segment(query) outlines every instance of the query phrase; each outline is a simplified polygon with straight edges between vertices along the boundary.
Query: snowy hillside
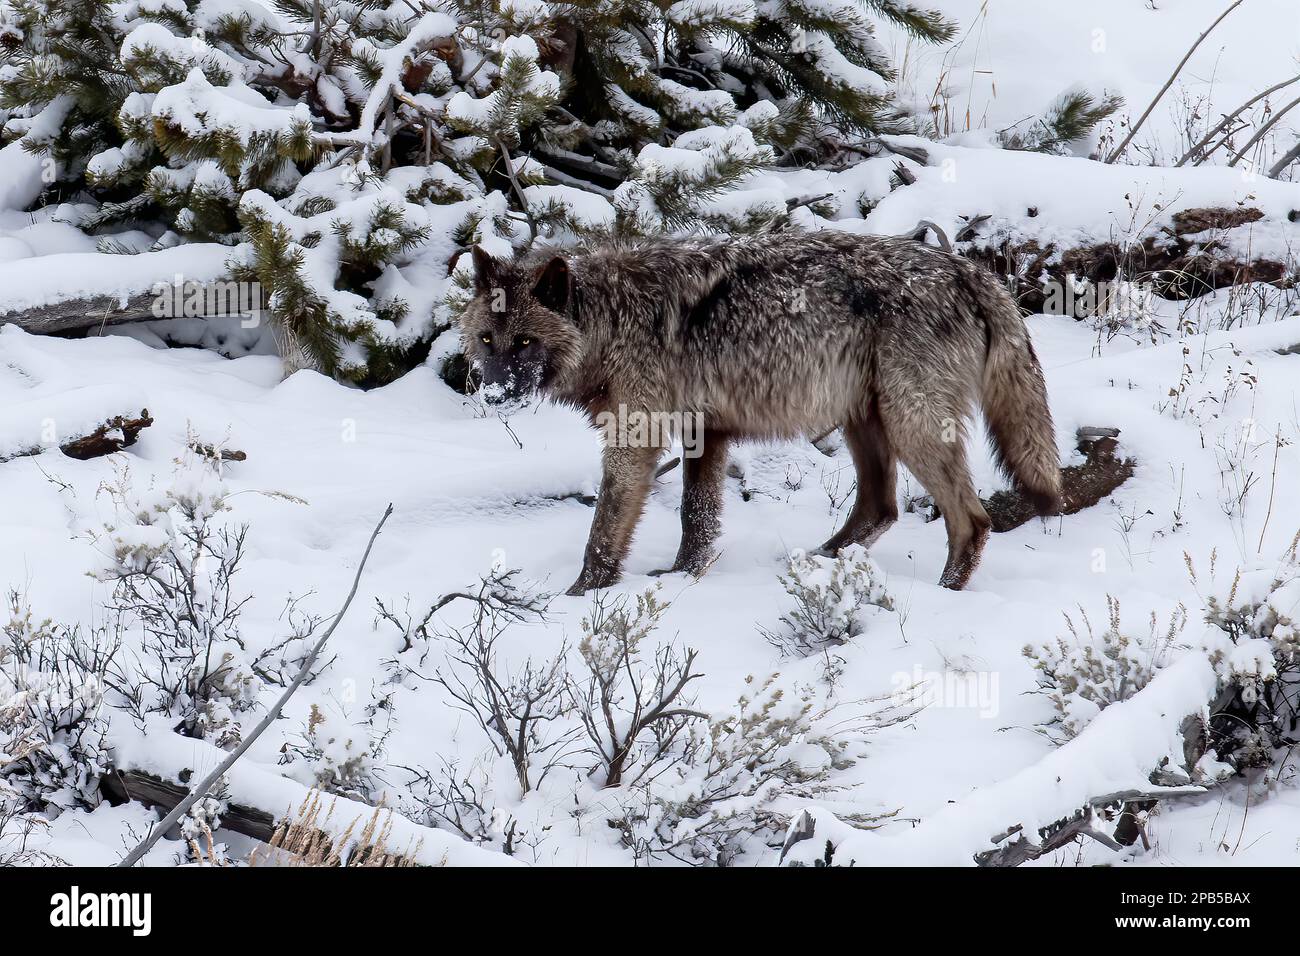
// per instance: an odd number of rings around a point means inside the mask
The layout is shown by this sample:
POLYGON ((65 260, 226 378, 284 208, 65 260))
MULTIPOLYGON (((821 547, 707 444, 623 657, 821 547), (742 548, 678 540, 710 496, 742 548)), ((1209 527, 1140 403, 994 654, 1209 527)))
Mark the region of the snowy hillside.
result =
MULTIPOLYGON (((895 22, 876 32, 899 71, 887 84, 915 122, 807 162, 781 162, 802 147, 768 145, 764 99, 737 112, 721 89, 665 86, 684 111, 726 116, 641 147, 623 181, 573 184, 545 156, 491 126, 510 91, 553 117, 563 70, 527 36, 529 2, 500 5, 512 33, 474 86, 471 44, 447 14, 388 10, 404 40, 367 23, 375 72, 318 73, 299 98, 255 92, 246 48, 213 40, 229 86, 195 60, 132 102, 155 135, 172 118, 205 149, 220 110, 258 109, 233 176, 163 143, 153 160, 185 183, 110 226, 94 218, 139 184, 48 177, 30 128, 58 123, 59 97, 34 118, 5 101, 11 143, 0 150, 0 589, 10 592, 0 653, 0 862, 112 866, 259 725, 345 605, 309 677, 221 782, 143 857, 151 867, 277 859, 292 820, 328 833, 342 856, 379 850, 423 865, 807 864, 874 864, 1295 865, 1300 847, 1300 791, 1290 754, 1300 620, 1300 295, 1300 162, 1266 175, 1300 138, 1300 108, 1276 124, 1241 163, 1228 162, 1300 89, 1290 85, 1239 115, 1233 140, 1201 164, 1175 162, 1228 111, 1300 71, 1300 22, 1290 0, 1245 0, 1201 46, 1118 162, 1103 162, 1228 0, 1103 0, 1090 4, 933 0, 959 28, 950 42, 922 44, 895 22), (540 400, 504 409, 456 388, 457 315, 471 286, 470 245, 504 256, 537 241, 557 248, 648 217, 686 231, 838 230, 948 244, 1009 280, 1043 369, 1062 467, 1088 467, 1080 437, 1106 429, 1132 473, 1078 509, 994 534, 966 590, 939 587, 948 541, 922 485, 900 470, 900 520, 869 551, 811 557, 853 505, 854 462, 840 435, 735 447, 727 471, 720 556, 702 577, 649 574, 672 563, 680 534, 681 448, 666 454, 618 585, 571 598, 601 481, 601 438, 576 410, 540 400), (1125 105, 1058 150, 1012 149, 1000 135, 1077 86, 1123 95, 1125 105), (274 317, 144 315, 158 286, 231 278, 265 285, 274 317), (487 172, 391 156, 431 149, 435 126, 449 157, 500 151, 487 172), (408 102, 406 138, 387 134, 379 114, 408 102), (326 138, 338 158, 289 176, 326 138), (298 157, 284 151, 301 121, 318 140, 298 157), (415 92, 396 76, 424 62, 435 76, 415 92), (193 217, 221 205, 222 227, 191 231, 193 217), (373 530, 390 502, 389 516, 345 606, 373 530), (268 173, 255 131, 283 150, 268 173), (1024 859, 988 859, 1029 834, 1024 859), (72 455, 87 436, 118 450, 72 455), (320 122, 352 111, 359 133, 320 122), (437 66, 406 54, 427 40, 437 66), (636 724, 658 702, 670 716, 636 724), (338 350, 322 362, 321 328, 338 350), (204 174, 220 199, 201 203, 204 174)), ((105 15, 131 51, 181 41, 144 15, 168 6, 132 0, 105 15)), ((979 437, 967 452, 981 499, 1009 489, 979 437)), ((221 7, 271 16, 255 2, 178 4, 215 37, 221 7)), ((678 20, 727 5, 673 4, 678 20)), ((127 169, 142 141, 126 138, 115 155, 127 169)))

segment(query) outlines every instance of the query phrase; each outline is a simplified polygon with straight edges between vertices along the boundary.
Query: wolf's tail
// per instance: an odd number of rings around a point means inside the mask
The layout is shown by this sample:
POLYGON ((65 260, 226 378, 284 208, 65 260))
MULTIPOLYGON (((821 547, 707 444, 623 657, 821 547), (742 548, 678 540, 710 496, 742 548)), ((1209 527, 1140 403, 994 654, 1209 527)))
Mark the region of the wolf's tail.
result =
POLYGON ((1000 467, 1032 504, 1040 515, 1058 514, 1062 507, 1060 471, 1054 432, 1042 370, 1018 310, 1008 295, 1001 288, 980 286, 979 305, 987 328, 988 346, 982 386, 982 406, 991 444, 1000 467))

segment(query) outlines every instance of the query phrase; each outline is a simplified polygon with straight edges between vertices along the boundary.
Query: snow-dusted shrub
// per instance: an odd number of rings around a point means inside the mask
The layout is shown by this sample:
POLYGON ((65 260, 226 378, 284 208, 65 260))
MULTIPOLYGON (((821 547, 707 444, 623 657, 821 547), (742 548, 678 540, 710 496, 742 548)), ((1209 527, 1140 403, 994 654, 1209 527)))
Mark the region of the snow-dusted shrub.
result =
POLYGON ((1082 626, 1077 626, 1068 613, 1064 615, 1069 634, 1040 645, 1026 645, 1022 650, 1037 672, 1039 690, 1052 701, 1055 716, 1040 729, 1058 742, 1075 737, 1106 706, 1128 699, 1144 687, 1166 661, 1167 654, 1186 623, 1186 610, 1180 605, 1171 615, 1167 626, 1161 631, 1153 611, 1147 634, 1131 634, 1121 627, 1119 600, 1107 596, 1107 626, 1098 634, 1083 608, 1079 609, 1082 626))
MULTIPOLYGON (((1218 757, 1239 770, 1271 763, 1275 749, 1300 743, 1296 729, 1300 711, 1300 565, 1297 555, 1298 534, 1276 566, 1237 571, 1227 586, 1215 585, 1213 554, 1205 604, 1206 629, 1200 640, 1200 649, 1209 656, 1220 679, 1220 696, 1211 706, 1206 744, 1218 757)), ((1189 557, 1188 566, 1194 583, 1201 585, 1189 557)))
POLYGON ((681 654, 670 646, 659 646, 649 660, 644 659, 641 648, 669 606, 659 600, 656 588, 639 595, 630 603, 626 597, 610 598, 598 594, 590 614, 582 620, 583 637, 577 648, 588 674, 572 681, 572 693, 596 763, 592 772, 602 775, 604 787, 635 786, 661 769, 664 761, 673 759, 676 743, 692 721, 704 718, 683 695, 689 684, 703 675, 691 672, 697 653, 690 649, 681 654))
POLYGON ((241 737, 240 716, 251 709, 264 682, 281 682, 295 655, 300 657, 317 620, 289 609, 291 635, 259 653, 250 652, 240 630, 240 615, 251 595, 239 591, 235 582, 244 553, 248 527, 225 521, 229 507, 219 459, 191 452, 185 455, 167 487, 138 490, 125 468, 104 489, 113 505, 113 516, 91 538, 105 561, 92 574, 113 588, 105 608, 118 629, 140 633, 139 646, 116 660, 107 680, 123 697, 123 707, 139 719, 148 714, 165 714, 176 719, 178 731, 233 749, 241 737))
POLYGON ((729 865, 743 852, 778 838, 799 801, 814 800, 834 789, 832 774, 853 764, 846 741, 833 739, 824 725, 828 712, 807 688, 789 696, 776 683, 776 675, 759 682, 749 677, 750 688, 731 713, 692 723, 674 760, 654 777, 627 791, 622 816, 610 820, 639 862, 667 858, 695 865, 729 865))
POLYGON ((223 866, 230 865, 225 844, 218 842, 212 834, 221 827, 222 816, 228 809, 230 800, 228 783, 224 778, 203 797, 196 802, 178 823, 185 850, 178 858, 178 864, 190 863, 205 866, 223 866))
POLYGON ((802 656, 818 653, 842 644, 863 633, 871 616, 882 610, 893 610, 894 602, 883 584, 883 574, 860 545, 844 548, 835 558, 817 557, 796 549, 789 557, 787 571, 780 577, 784 588, 794 601, 794 609, 781 617, 782 628, 764 633, 769 641, 785 652, 802 656))
POLYGON ((340 711, 313 704, 300 740, 286 744, 280 763, 289 765, 302 760, 309 770, 310 779, 304 780, 317 789, 370 803, 377 782, 375 775, 388 733, 386 728, 378 728, 375 721, 380 708, 373 704, 367 708, 368 721, 353 721, 340 711))
POLYGON ((506 628, 515 623, 544 619, 548 596, 518 582, 519 571, 496 564, 475 589, 452 596, 468 600, 473 607, 469 624, 445 629, 437 634, 446 651, 445 664, 436 671, 434 681, 445 690, 452 706, 468 714, 479 725, 496 755, 508 759, 523 795, 537 787, 563 759, 577 731, 566 719, 572 712, 565 661, 568 649, 563 645, 554 657, 539 662, 529 657, 513 668, 500 661, 499 642, 506 628))
POLYGON ((99 802, 99 779, 107 767, 104 739, 107 724, 103 710, 106 673, 119 647, 119 640, 107 631, 87 632, 36 618, 17 593, 11 593, 0 651, 0 815, 35 812, 49 816, 74 807, 95 807, 99 802))

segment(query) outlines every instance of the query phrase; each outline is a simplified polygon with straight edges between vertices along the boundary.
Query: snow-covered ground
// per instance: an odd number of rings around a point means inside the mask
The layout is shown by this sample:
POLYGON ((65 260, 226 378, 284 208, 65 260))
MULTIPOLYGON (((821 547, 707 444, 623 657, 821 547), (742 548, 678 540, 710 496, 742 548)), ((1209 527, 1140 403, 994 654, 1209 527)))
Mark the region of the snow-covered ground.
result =
MULTIPOLYGON (((172 348, 139 328, 86 339, 42 338, 0 325, 0 588, 15 588, 37 616, 89 627, 103 622, 109 586, 87 574, 106 560, 90 535, 122 520, 106 488, 127 482, 137 494, 193 480, 189 438, 248 455, 223 467, 230 521, 250 526, 236 592, 251 595, 240 626, 252 654, 286 637, 285 600, 324 618, 338 610, 385 504, 395 507, 320 671, 248 754, 233 794, 287 802, 274 777, 311 784, 318 765, 295 755, 314 710, 337 742, 326 759, 344 759, 372 747, 370 796, 420 820, 410 786, 417 770, 455 765, 482 786, 488 849, 401 824, 392 845, 423 839, 422 861, 494 862, 509 831, 516 861, 545 864, 630 864, 635 858, 606 820, 620 811, 580 770, 558 768, 525 797, 486 734, 435 681, 446 645, 417 638, 410 649, 375 604, 418 618, 439 596, 469 587, 494 567, 515 568, 542 589, 561 593, 577 574, 599 476, 599 439, 573 411, 537 404, 504 417, 449 389, 429 366, 372 392, 347 387, 309 370, 285 378, 278 357, 172 348), (4 459, 37 446, 47 448, 111 415, 147 408, 155 420, 134 446, 112 457, 78 461, 53 453, 4 459)), ((1059 315, 1026 319, 1046 377, 1062 462, 1075 464, 1078 426, 1115 426, 1137 472, 1108 499, 1080 513, 993 536, 969 588, 959 594, 936 586, 946 549, 943 526, 909 510, 871 552, 894 606, 870 614, 868 626, 832 659, 784 657, 766 636, 792 608, 780 578, 791 551, 821 544, 852 502, 853 468, 845 449, 828 456, 804 441, 738 448, 727 485, 721 557, 701 580, 647 575, 671 562, 679 535, 680 468, 657 481, 616 594, 636 595, 658 584, 669 607, 651 640, 696 649, 695 708, 719 715, 771 674, 790 695, 806 687, 857 760, 816 803, 839 816, 895 814, 859 850, 896 863, 911 859, 905 836, 937 818, 977 848, 991 836, 985 794, 1025 780, 1012 822, 1059 817, 1064 796, 1038 773, 1057 746, 1034 729, 1054 715, 1021 648, 1068 634, 1064 614, 1104 624, 1110 598, 1133 633, 1162 630, 1181 604, 1189 617, 1179 643, 1196 644, 1212 560, 1220 582, 1239 568, 1274 567, 1300 528, 1300 307, 1292 293, 1251 285, 1184 302, 1153 301, 1117 335, 1059 315), (919 681, 937 689, 915 715, 864 734, 860 730, 891 696, 919 681)), ((915 184, 890 192, 891 156, 838 173, 813 170, 757 177, 747 186, 782 200, 834 193, 841 210, 833 223, 800 209, 801 226, 896 234, 927 218, 954 236, 967 216, 990 215, 986 234, 1080 245, 1157 230, 1182 208, 1249 205, 1267 218, 1225 237, 1241 253, 1288 259, 1300 237, 1300 186, 1226 170, 1115 165, 987 148, 987 132, 1012 125, 1079 80, 1125 93, 1131 117, 1166 79, 1174 61, 1224 7, 1220 0, 1170 0, 1158 21, 1140 0, 1063 3, 945 0, 936 4, 972 29, 951 54, 910 49, 900 86, 925 102, 946 73, 952 138, 932 144, 915 184)), ((1295 864, 1300 853, 1300 801, 1292 767, 1163 806, 1147 826, 1152 849, 1119 857, 1095 842, 1049 855, 1036 865, 1295 864)), ((12 307, 93 290, 136 291, 130 258, 103 256, 53 209, 27 214, 18 178, 1 183, 0 298, 12 307)), ((1296 71, 1300 25, 1292 0, 1250 0, 1196 53, 1180 84, 1222 110, 1296 71)), ((81 865, 116 862, 155 819, 141 805, 66 812, 33 838, 33 848, 81 865)), ((141 770, 210 770, 219 752, 160 725, 114 714, 108 743, 141 770)), ((546 621, 512 626, 501 640, 504 669, 549 660, 565 646, 572 665, 593 598, 554 597, 546 621)), ((1121 721, 1110 719, 1087 751, 1116 757, 1086 768, 1090 795, 1146 778, 1148 751, 1124 741, 1121 721)), ((1176 96, 1155 112, 1133 159, 1171 160, 1184 148, 1176 96)), ((217 273, 224 251, 171 250, 191 278, 217 273)), ((1002 487, 982 442, 969 449, 981 495, 1002 487)), ((263 684, 243 720, 246 729, 280 691, 263 684)), ((779 846, 749 844, 741 862, 774 863, 779 846)), ((433 619, 442 628, 465 623, 465 606, 454 602, 433 619)), ((177 846, 161 844, 147 862, 171 863, 177 846)), ((902 500, 924 492, 902 471, 902 500)), ((39 171, 11 150, 9 170, 39 171)))
MULTIPOLYGON (((501 421, 450 391, 428 369, 365 393, 304 370, 283 381, 277 359, 257 355, 231 361, 200 350, 157 350, 127 338, 48 340, 7 328, 0 332, 0 397, 16 422, 60 403, 149 410, 156 420, 129 451, 109 459, 18 458, 0 465, 0 580, 21 588, 40 615, 89 621, 106 586, 80 574, 101 562, 84 533, 114 520, 111 504, 99 488, 127 466, 136 488, 168 484, 189 434, 248 455, 226 467, 234 517, 251 525, 242 588, 254 594, 242 628, 256 650, 284 634, 280 614, 285 596, 308 594, 311 609, 330 615, 348 586, 370 530, 388 501, 396 508, 366 571, 357 603, 332 640, 333 663, 292 701, 285 719, 245 759, 273 769, 285 741, 299 735, 312 705, 359 724, 372 689, 388 690, 383 662, 399 654, 401 636, 373 618, 374 599, 419 610, 502 562, 555 591, 574 577, 592 511, 575 496, 595 493, 598 439, 573 412, 540 405, 501 421)), ((833 696, 851 713, 853 700, 890 693, 925 675, 962 675, 978 693, 935 701, 911 720, 875 733, 832 806, 920 818, 1041 760, 1053 746, 1030 728, 1051 716, 1021 647, 1063 633, 1062 612, 1083 608, 1102 621, 1108 594, 1138 632, 1153 612, 1162 623, 1176 606, 1201 607, 1183 555, 1204 568, 1216 550, 1220 569, 1275 560, 1300 527, 1295 392, 1300 355, 1278 353, 1300 343, 1300 316, 1267 315, 1222 332, 1227 293, 1190 309, 1191 333, 1150 347, 1119 338, 1100 344, 1087 325, 1048 315, 1028 320, 1045 369, 1063 460, 1069 462, 1075 427, 1100 424, 1122 428, 1122 448, 1139 459, 1137 473, 1108 501, 1075 516, 1027 525, 993 539, 969 590, 954 594, 935 585, 945 548, 942 524, 907 513, 872 551, 896 604, 844 649, 833 696), (1257 482, 1240 505, 1232 504, 1246 473, 1257 482), (1274 434, 1288 442, 1274 457, 1274 434)), ((663 597, 672 602, 658 637, 699 649, 699 706, 719 711, 735 701, 749 675, 822 686, 821 659, 784 660, 763 635, 790 606, 777 576, 790 549, 816 545, 834 529, 852 481, 847 454, 826 457, 807 444, 749 447, 738 455, 745 477, 729 479, 721 560, 699 581, 665 578, 663 597)), ((1155 849, 1143 862, 1207 862, 1226 855, 1216 837, 1229 819, 1237 862, 1288 862, 1300 840, 1300 818, 1254 796, 1247 815, 1245 789, 1154 818, 1155 849)), ((409 677, 394 689, 391 729, 380 764, 429 765, 439 757, 470 764, 487 750, 485 739, 433 684, 409 677)), ((503 787, 494 800, 522 822, 546 821, 555 828, 529 854, 547 863, 616 862, 627 858, 606 826, 564 833, 576 780, 558 776, 518 806, 503 787)), ((680 482, 675 471, 657 483, 619 592, 642 592, 675 553, 680 482)), ((87 862, 99 861, 143 815, 105 807, 90 815, 64 814, 53 826, 49 851, 87 862)), ((590 599, 557 597, 548 624, 515 628, 505 643, 511 661, 547 657, 577 638, 590 599)), ((981 494, 998 487, 991 459, 978 443, 971 450, 981 494)), ((904 475, 901 491, 921 493, 904 475)), ((425 675, 441 660, 435 648, 425 675)))
MULTIPOLYGON (((1087 3, 1040 2, 1036 0, 933 0, 928 4, 962 25, 958 42, 947 48, 925 47, 897 31, 883 31, 883 37, 900 66, 899 90, 925 109, 934 108, 939 134, 948 135, 981 129, 1002 130, 1037 117, 1062 90, 1081 84, 1092 90, 1107 89, 1125 96, 1127 106, 1116 120, 1136 120, 1168 79, 1179 59, 1230 4, 1219 0, 1093 0, 1087 3)), ((1189 112, 1216 122, 1220 114, 1241 105, 1263 89, 1300 72, 1300 14, 1292 0, 1249 0, 1230 13, 1199 46, 1135 139, 1142 162, 1173 163, 1185 150, 1189 112)), ((1300 129, 1300 117, 1291 116, 1280 124, 1285 129, 1300 129)), ((1278 142, 1291 142, 1284 133, 1278 142)))

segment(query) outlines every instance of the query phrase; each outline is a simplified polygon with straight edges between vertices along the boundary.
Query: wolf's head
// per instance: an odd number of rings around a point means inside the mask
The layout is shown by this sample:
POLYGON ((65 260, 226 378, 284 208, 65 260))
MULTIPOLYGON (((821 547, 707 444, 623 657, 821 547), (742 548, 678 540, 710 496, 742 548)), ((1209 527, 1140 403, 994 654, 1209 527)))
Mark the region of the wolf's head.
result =
POLYGON ((562 372, 575 368, 581 352, 581 336, 570 316, 571 278, 566 261, 557 255, 541 265, 502 263, 476 245, 472 250, 475 273, 475 294, 461 318, 462 345, 468 359, 481 373, 485 398, 491 402, 515 399, 548 388, 562 372))

